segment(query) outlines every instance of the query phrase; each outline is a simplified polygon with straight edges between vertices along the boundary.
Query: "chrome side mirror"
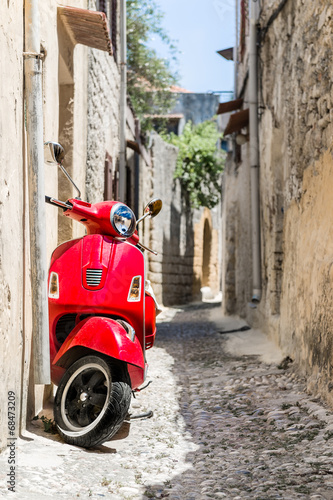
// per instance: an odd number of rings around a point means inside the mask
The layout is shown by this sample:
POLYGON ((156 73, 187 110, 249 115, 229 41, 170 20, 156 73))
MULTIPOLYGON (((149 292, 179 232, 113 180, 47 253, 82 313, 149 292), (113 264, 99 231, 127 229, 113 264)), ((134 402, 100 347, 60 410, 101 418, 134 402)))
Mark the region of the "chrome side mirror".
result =
POLYGON ((58 165, 59 167, 67 178, 72 184, 76 190, 78 194, 77 200, 81 198, 81 193, 79 189, 62 164, 65 156, 65 151, 63 147, 58 143, 50 141, 44 143, 44 159, 45 163, 49 164, 58 165))
POLYGON ((58 143, 49 141, 49 142, 44 143, 44 159, 46 163, 59 165, 63 162, 65 155, 65 151, 63 147, 59 144, 58 143))
POLYGON ((144 214, 141 218, 137 220, 137 224, 149 216, 152 218, 156 216, 161 211, 162 207, 162 202, 160 199, 154 198, 156 199, 151 200, 146 206, 144 210, 144 214))
POLYGON ((154 216, 158 215, 162 208, 162 200, 156 198, 156 199, 151 200, 146 206, 144 210, 144 214, 150 215, 151 218, 156 217, 154 216))

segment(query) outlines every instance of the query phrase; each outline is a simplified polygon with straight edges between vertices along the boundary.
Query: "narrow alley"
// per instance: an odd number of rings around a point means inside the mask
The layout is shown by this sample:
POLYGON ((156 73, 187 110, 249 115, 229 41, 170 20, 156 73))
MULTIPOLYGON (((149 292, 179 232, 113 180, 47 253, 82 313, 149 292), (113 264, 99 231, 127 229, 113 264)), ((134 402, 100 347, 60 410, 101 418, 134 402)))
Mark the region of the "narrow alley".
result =
MULTIPOLYGON (((156 347, 147 352, 152 383, 132 401, 131 416, 114 439, 94 449, 86 450, 62 443, 59 436, 43 432, 41 420, 34 421, 28 432, 17 441, 18 476, 16 480, 16 494, 19 499, 76 498, 107 498, 111 500, 140 500, 163 498, 175 500, 242 499, 333 499, 333 413, 318 399, 304 392, 304 381, 294 373, 292 363, 278 363, 279 353, 265 340, 261 341, 260 332, 249 331, 220 334, 234 321, 237 330, 240 321, 230 319, 223 325, 214 322, 214 317, 219 317, 219 304, 204 304, 176 309, 165 309, 159 322, 156 347), (152 418, 134 418, 150 411, 154 411, 152 418)), ((8 453, 0 455, 1 498, 13 494, 7 490, 8 453)))

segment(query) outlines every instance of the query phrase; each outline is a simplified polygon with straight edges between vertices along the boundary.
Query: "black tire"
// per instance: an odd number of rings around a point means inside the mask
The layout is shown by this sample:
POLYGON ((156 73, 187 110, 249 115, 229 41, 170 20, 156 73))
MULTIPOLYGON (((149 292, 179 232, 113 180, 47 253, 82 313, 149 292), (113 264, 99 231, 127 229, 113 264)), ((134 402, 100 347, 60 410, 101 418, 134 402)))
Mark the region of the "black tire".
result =
POLYGON ((131 387, 127 369, 120 365, 113 365, 101 357, 92 355, 88 355, 74 362, 65 373, 59 384, 55 398, 54 407, 54 418, 60 435, 67 443, 86 448, 98 445, 109 439, 118 431, 127 415, 131 399, 131 387))

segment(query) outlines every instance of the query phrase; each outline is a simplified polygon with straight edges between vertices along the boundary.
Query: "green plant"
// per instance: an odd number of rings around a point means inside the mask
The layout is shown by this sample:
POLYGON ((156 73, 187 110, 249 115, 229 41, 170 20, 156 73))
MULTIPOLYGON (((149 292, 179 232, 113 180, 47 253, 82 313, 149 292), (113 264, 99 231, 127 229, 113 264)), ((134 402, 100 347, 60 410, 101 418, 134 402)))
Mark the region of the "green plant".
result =
POLYGON ((37 420, 40 419, 43 423, 44 427, 44 431, 48 433, 56 434, 57 432, 56 424, 54 420, 46 417, 43 414, 41 417, 37 416, 34 417, 33 420, 37 420))
POLYGON ((141 122, 142 129, 147 129, 152 127, 151 119, 147 115, 167 113, 174 103, 174 97, 170 90, 170 86, 176 83, 177 77, 170 67, 170 62, 176 61, 177 49, 161 25, 164 16, 155 0, 128 0, 127 6, 127 88, 134 110, 141 122), (149 45, 153 36, 158 36, 163 42, 169 51, 169 58, 167 59, 158 56, 156 50, 149 45))
POLYGON ((190 121, 186 124, 182 135, 178 136, 172 133, 168 135, 163 135, 164 139, 179 148, 176 168, 174 177, 179 179, 183 188, 189 196, 190 205, 194 208, 205 207, 212 208, 218 203, 221 195, 221 183, 220 179, 224 164, 224 159, 221 153, 218 153, 217 146, 219 139, 223 136, 218 132, 215 121, 206 121, 194 126, 190 121))

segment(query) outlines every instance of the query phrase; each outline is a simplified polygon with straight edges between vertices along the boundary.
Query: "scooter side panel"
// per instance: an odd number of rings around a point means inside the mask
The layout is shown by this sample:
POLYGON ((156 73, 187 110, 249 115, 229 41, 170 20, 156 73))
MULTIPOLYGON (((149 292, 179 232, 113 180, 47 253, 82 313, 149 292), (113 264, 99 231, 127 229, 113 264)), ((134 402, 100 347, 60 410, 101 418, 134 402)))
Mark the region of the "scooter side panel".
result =
POLYGON ((137 338, 131 341, 123 327, 118 323, 112 319, 96 316, 81 321, 74 329, 64 342, 53 361, 53 365, 63 366, 64 355, 68 364, 68 355, 73 347, 85 347, 101 353, 112 358, 131 364, 140 370, 129 370, 137 380, 132 380, 132 384, 137 387, 136 383, 143 383, 145 363, 141 346, 137 338), (142 372, 142 377, 138 376, 142 372))
POLYGON ((145 319, 146 317, 145 326, 145 349, 149 349, 153 346, 155 339, 156 332, 155 309, 155 303, 152 297, 146 294, 145 301, 145 319))
POLYGON ((144 330, 144 258, 139 249, 129 243, 119 241, 100 235, 90 235, 80 239, 65 243, 56 249, 51 262, 50 272, 56 272, 59 277, 59 298, 49 298, 51 361, 61 346, 57 341, 55 334, 57 321, 64 314, 77 314, 77 323, 86 315, 108 315, 122 318, 132 325, 141 344, 143 346, 144 330), (88 287, 86 278, 84 274, 89 267, 98 268, 102 271, 101 287, 88 287), (127 301, 133 276, 140 276, 141 282, 141 292, 138 301, 127 301))

